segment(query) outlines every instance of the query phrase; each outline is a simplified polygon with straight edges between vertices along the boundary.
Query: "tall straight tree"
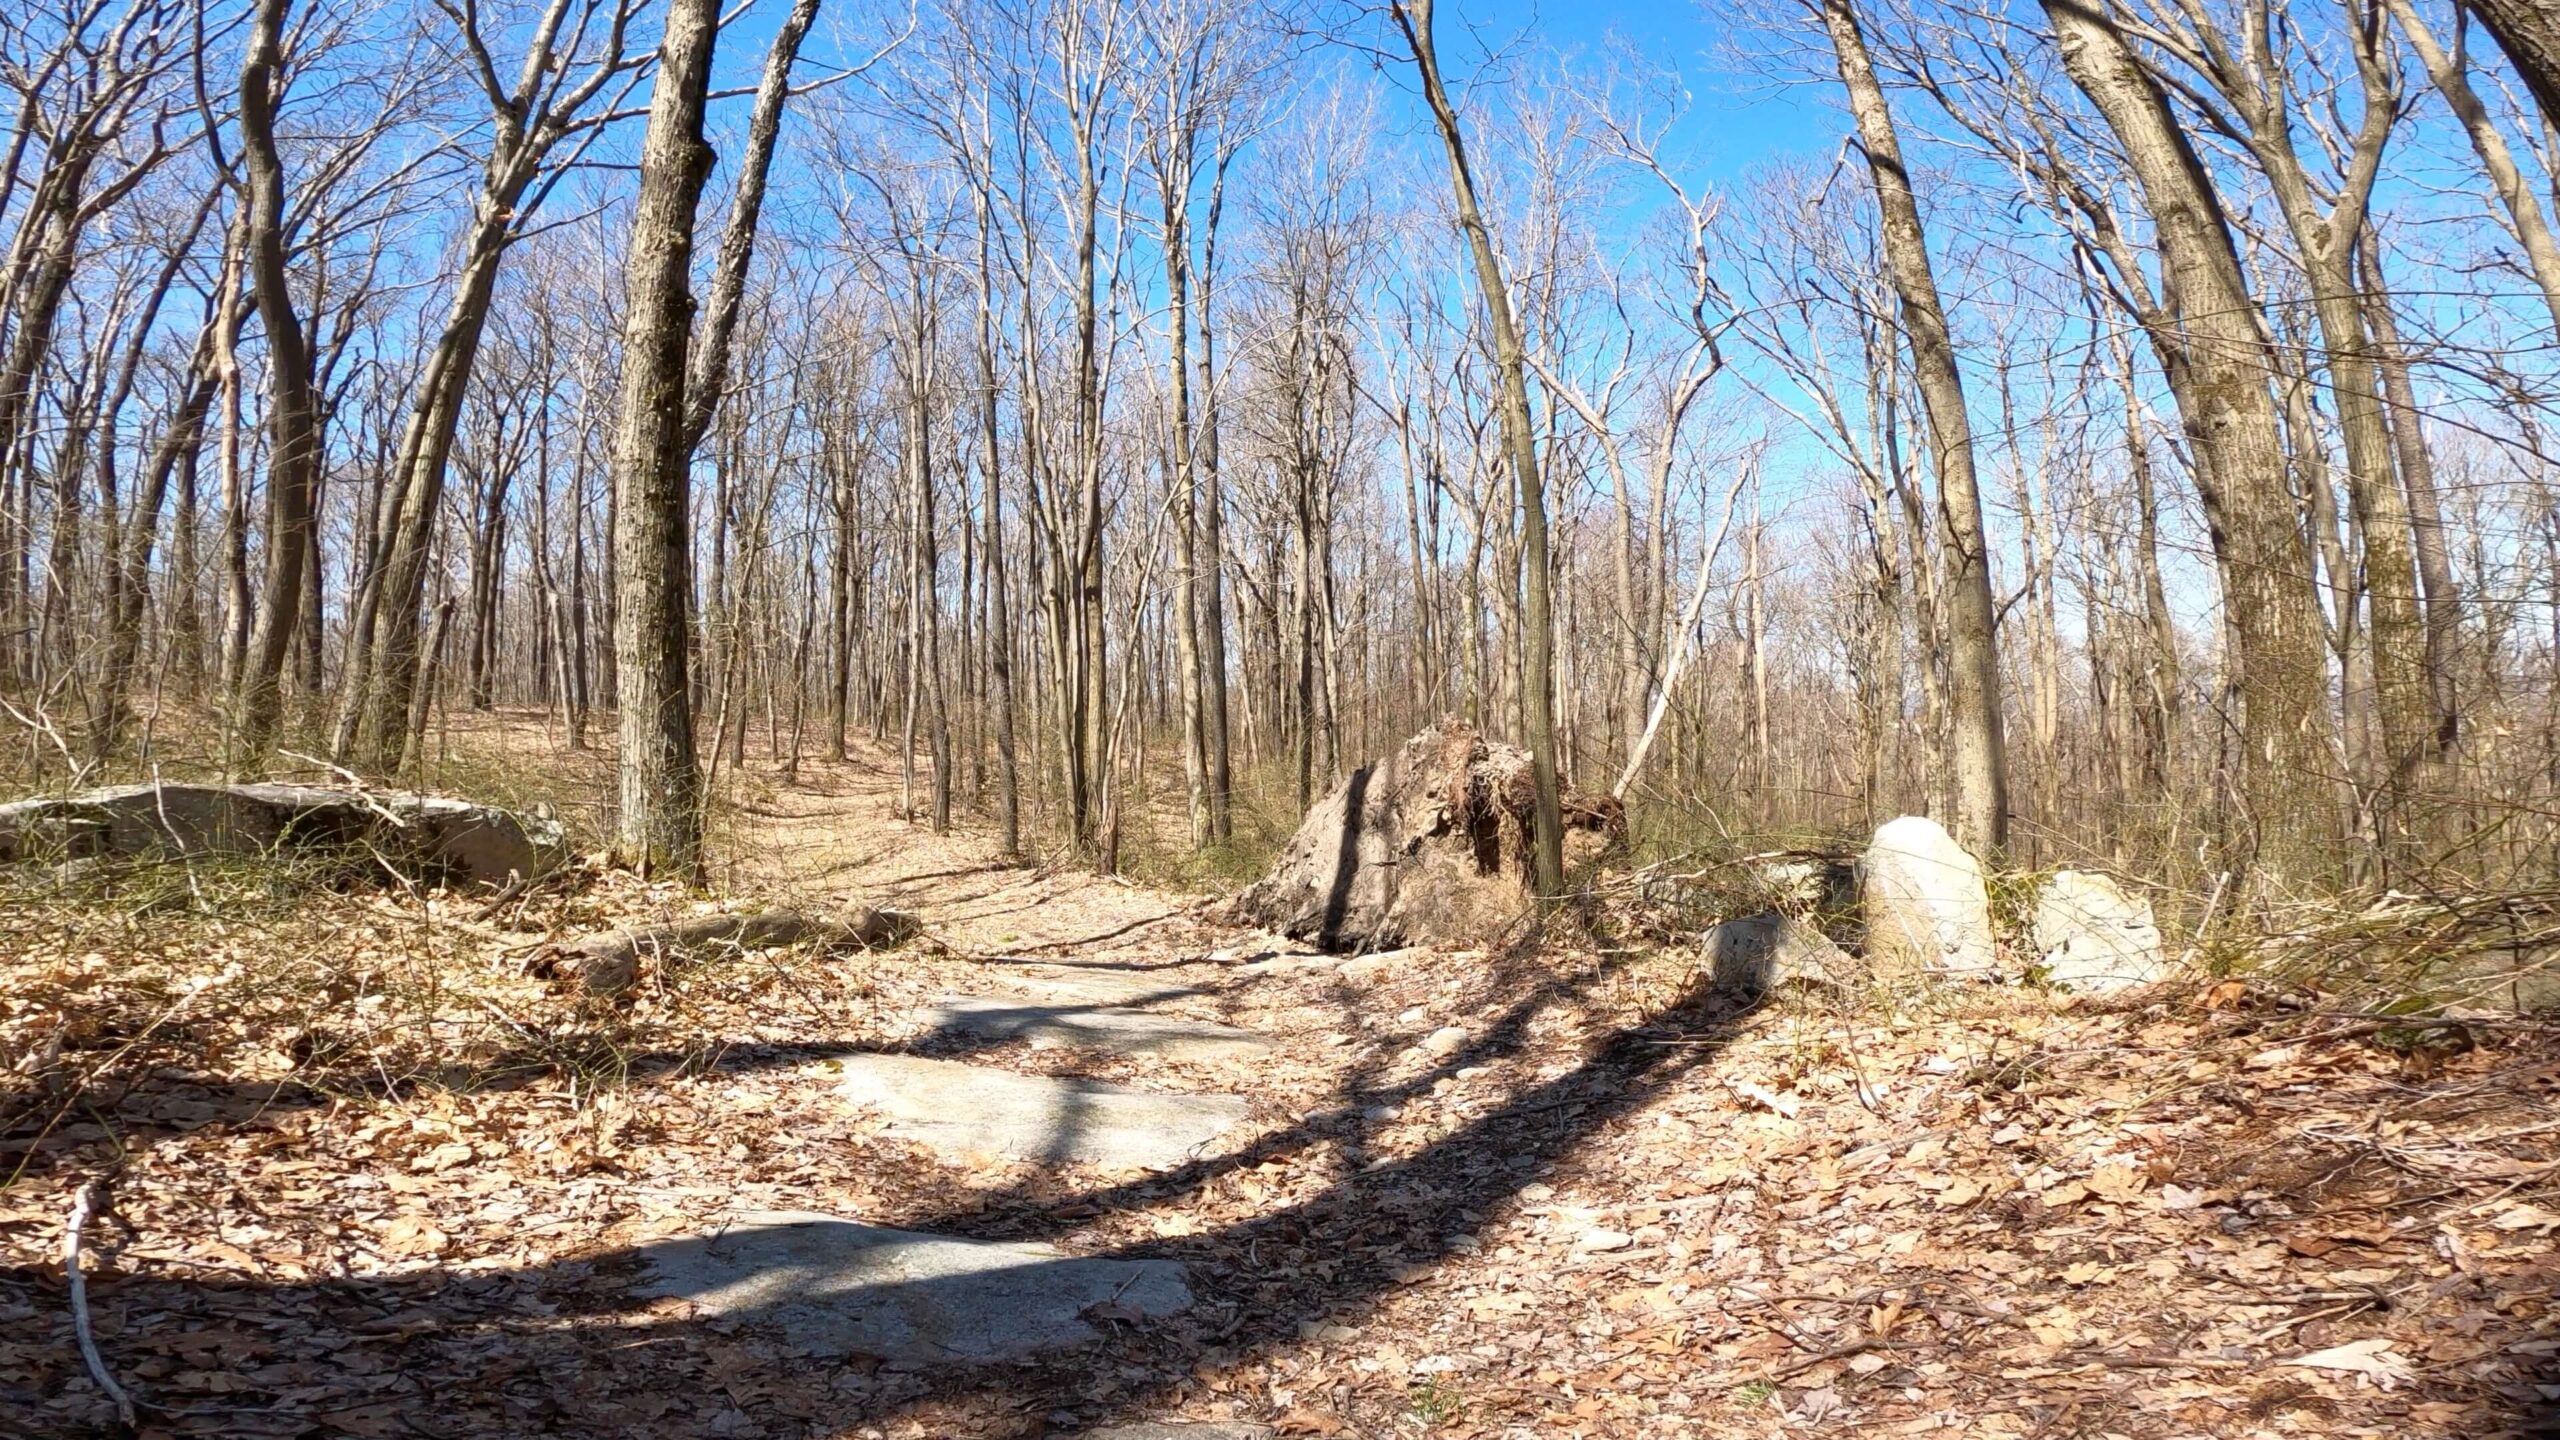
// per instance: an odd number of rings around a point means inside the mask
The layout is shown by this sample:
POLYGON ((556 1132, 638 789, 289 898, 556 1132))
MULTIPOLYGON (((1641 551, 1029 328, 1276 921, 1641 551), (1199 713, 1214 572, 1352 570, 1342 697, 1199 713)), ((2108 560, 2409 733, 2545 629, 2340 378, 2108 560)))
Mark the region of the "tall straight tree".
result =
POLYGON ((700 345, 693 343, 692 232, 714 155, 704 136, 710 68, 719 28, 717 0, 672 0, 658 56, 626 270, 623 372, 612 463, 617 505, 614 534, 616 671, 620 734, 618 843, 627 860, 644 870, 693 874, 700 860, 702 782, 693 732, 691 678, 690 463, 717 413, 793 66, 820 0, 796 0, 770 47, 756 96, 725 233, 711 277, 709 313, 700 345))
POLYGON ((1972 437, 1960 369, 1895 122, 1876 75, 1852 0, 1820 0, 1819 13, 1828 33, 1879 207, 1886 270, 1894 286, 1916 383, 1928 421, 1937 496, 1937 530, 1943 572, 1944 626, 1949 682, 1948 764, 1957 810, 1954 829, 1961 840, 1981 853, 1995 852, 2006 843, 2007 775, 1995 609, 1972 437))
POLYGON ((1468 243, 1495 350, 1499 385, 1498 406, 1505 448, 1514 475, 1522 518, 1521 563, 1526 572, 1522 706, 1533 779, 1533 881, 1537 894, 1554 897, 1563 888, 1562 827, 1555 748, 1554 638, 1547 514, 1527 392, 1525 352, 1509 301, 1505 280, 1480 208, 1460 122, 1443 84, 1434 44, 1432 0, 1398 0, 1390 8, 1413 59, 1449 163, 1458 222, 1468 243))
POLYGON ((2321 619, 2286 475, 2282 434, 2268 378, 2276 369, 2219 194, 2159 82, 2140 62, 2127 38, 2094 0, 2041 0, 2071 78, 2113 129, 2152 219, 2167 311, 2145 325, 2181 413, 2220 573, 2242 709, 2237 781, 2246 812, 2225 828, 2231 857, 2282 872, 2323 867, 2337 834, 2328 685, 2321 619))
POLYGON ((701 837, 701 781, 694 735, 689 663, 691 612, 687 359, 695 304, 690 280, 697 208, 714 155, 704 138, 706 100, 719 20, 717 0, 670 0, 641 156, 641 178, 628 253, 619 419, 611 458, 618 503, 613 558, 617 581, 615 638, 620 738, 617 839, 624 859, 645 871, 691 875, 698 869, 701 837))

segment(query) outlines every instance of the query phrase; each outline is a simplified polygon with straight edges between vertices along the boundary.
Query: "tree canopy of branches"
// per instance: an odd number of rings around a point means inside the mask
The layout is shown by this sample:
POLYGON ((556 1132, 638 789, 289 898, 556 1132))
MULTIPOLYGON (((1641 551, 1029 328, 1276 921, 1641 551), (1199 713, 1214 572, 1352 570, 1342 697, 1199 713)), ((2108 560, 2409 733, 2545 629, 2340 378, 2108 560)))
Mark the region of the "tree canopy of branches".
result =
POLYGON ((2090 856, 2168 878, 2310 884, 2548 875, 2560 853, 2560 495, 2548 433, 2560 397, 2559 38, 2545 9, 2509 0, 1817 0, 1696 12, 1719 57, 1678 75, 1672 45, 1577 48, 1488 30, 1449 0, 1340 9, 1229 0, 842 0, 641 6, 634 0, 55 0, 1 20, 0 699, 28 769, 90 775, 193 752, 240 772, 311 755, 380 778, 435 784, 443 733, 476 710, 537 711, 569 747, 612 735, 624 768, 610 828, 635 863, 687 873, 722 775, 875 742, 896 750, 907 809, 937 827, 982 811, 1007 845, 1112 869, 1145 850, 1248 857, 1330 785, 1445 712, 1531 749, 1539 885, 1562 891, 1560 789, 1615 784, 1648 846, 1847 831, 1916 809, 2027 865, 2090 856), (1694 89, 1780 108, 1812 141, 1722 137, 1694 89))

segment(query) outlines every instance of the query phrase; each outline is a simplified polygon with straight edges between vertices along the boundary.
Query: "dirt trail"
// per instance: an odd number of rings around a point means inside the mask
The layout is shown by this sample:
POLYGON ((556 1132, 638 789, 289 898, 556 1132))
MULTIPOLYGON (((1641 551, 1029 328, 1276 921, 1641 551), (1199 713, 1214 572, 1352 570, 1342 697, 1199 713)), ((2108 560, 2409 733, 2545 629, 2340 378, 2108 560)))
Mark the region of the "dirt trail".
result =
MULTIPOLYGON (((724 834, 716 835, 737 888, 783 896, 836 898, 915 912, 949 947, 971 954, 1070 952, 1089 958, 1162 953, 1178 937, 1204 933, 1189 921, 1200 901, 1094 876, 1070 864, 1038 869, 1003 857, 991 835, 964 825, 937 837, 927 825, 898 818, 901 778, 893 754, 857 748, 847 762, 803 761, 797 779, 756 775, 724 834)), ((918 795, 921 801, 928 778, 919 774, 918 795)))

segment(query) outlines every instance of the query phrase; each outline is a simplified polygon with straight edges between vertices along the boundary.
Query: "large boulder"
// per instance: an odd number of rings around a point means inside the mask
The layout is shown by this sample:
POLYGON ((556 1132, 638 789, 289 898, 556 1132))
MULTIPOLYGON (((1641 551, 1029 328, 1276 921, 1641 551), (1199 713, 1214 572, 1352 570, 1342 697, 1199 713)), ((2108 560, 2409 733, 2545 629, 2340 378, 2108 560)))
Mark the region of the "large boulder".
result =
POLYGON ((1932 819, 1906 815, 1883 824, 1858 862, 1857 875, 1866 957, 1879 974, 1991 977, 1998 968, 1981 865, 1932 819))
POLYGON ((2038 886, 2032 933, 2040 963, 2051 983, 2079 994, 2109 994, 2153 983, 2165 975, 2169 967, 2149 899, 2129 895, 2107 876, 2093 872, 2060 869, 2038 886))
POLYGON ((565 851, 557 823, 447 797, 290 784, 146 784, 104 788, 63 797, 40 797, 0 806, 0 863, 115 857, 273 854, 286 850, 340 849, 381 858, 418 877, 496 885, 545 872, 565 851))
MULTIPOLYGON (((1484 939, 1517 918, 1528 905, 1533 788, 1528 753, 1515 747, 1487 741, 1462 720, 1441 719, 1382 760, 1363 765, 1313 806, 1266 876, 1237 897, 1234 919, 1333 949, 1379 949, 1424 943, 1464 944, 1484 939)), ((1585 866, 1624 838, 1624 812, 1615 798, 1563 790, 1567 867, 1585 866)))

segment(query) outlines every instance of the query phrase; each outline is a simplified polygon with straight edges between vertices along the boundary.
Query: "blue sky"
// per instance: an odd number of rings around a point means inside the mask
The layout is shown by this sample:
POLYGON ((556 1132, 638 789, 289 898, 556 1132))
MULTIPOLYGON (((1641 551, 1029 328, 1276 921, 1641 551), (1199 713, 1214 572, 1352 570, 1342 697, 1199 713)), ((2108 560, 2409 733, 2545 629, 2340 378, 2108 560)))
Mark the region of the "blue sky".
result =
POLYGON ((1438 43, 1451 70, 1471 74, 1484 46, 1524 40, 1529 47, 1601 58, 1616 44, 1631 45, 1656 64, 1678 69, 1694 94, 1691 109, 1677 136, 1689 153, 1689 174, 1726 181, 1759 159, 1782 152, 1828 152, 1841 132, 1842 119, 1819 93, 1772 78, 1765 70, 1738 65, 1724 43, 1723 27, 1698 0, 1442 0, 1438 43))

